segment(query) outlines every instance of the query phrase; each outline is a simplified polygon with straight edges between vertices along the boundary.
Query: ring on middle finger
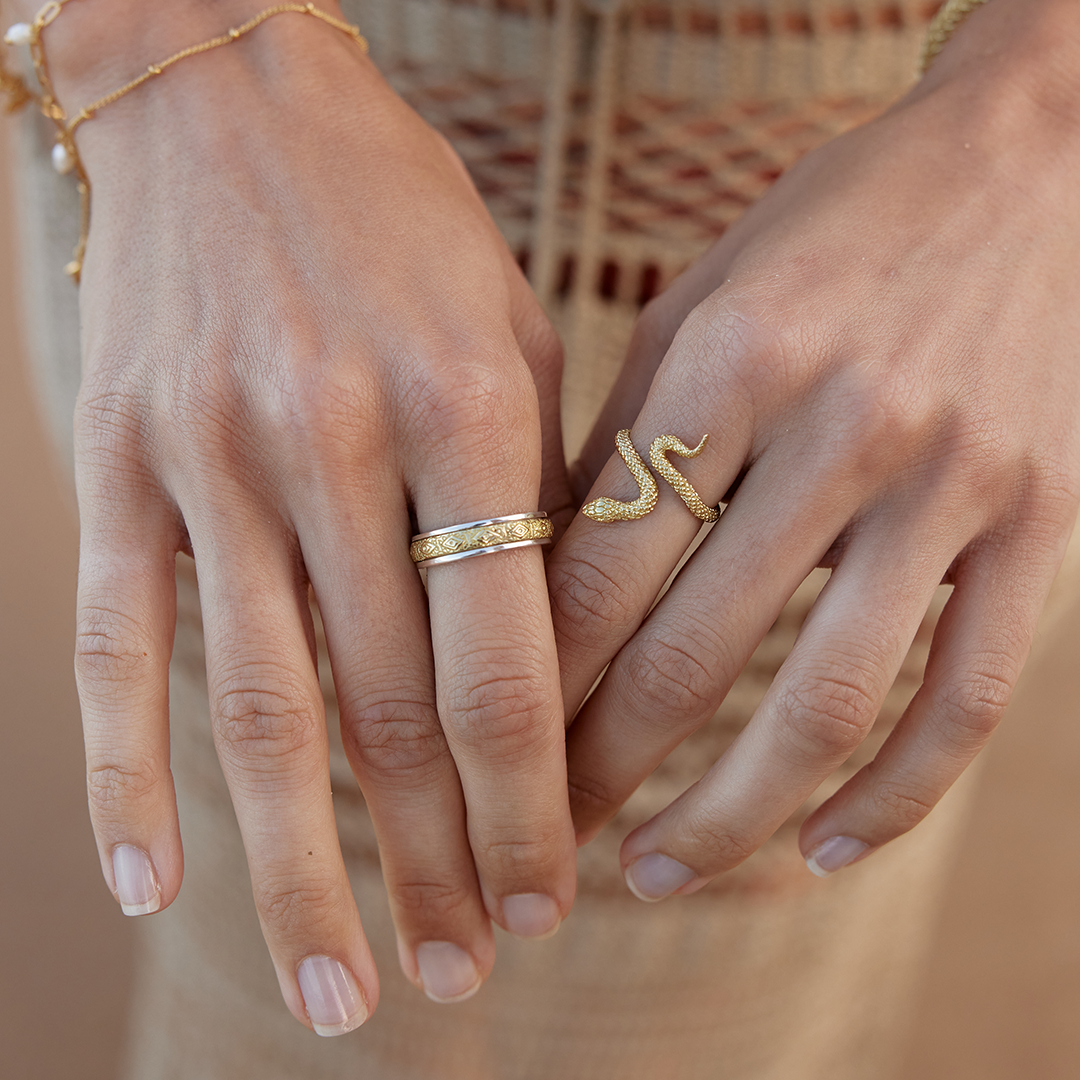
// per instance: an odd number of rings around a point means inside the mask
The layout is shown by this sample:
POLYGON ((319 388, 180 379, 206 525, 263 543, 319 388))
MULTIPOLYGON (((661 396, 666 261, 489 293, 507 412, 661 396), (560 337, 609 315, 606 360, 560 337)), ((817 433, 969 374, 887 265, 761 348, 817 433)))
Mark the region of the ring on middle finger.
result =
POLYGON ((554 532, 553 525, 545 512, 534 512, 473 521, 414 535, 410 545, 410 556, 418 568, 524 547, 550 544, 554 532))

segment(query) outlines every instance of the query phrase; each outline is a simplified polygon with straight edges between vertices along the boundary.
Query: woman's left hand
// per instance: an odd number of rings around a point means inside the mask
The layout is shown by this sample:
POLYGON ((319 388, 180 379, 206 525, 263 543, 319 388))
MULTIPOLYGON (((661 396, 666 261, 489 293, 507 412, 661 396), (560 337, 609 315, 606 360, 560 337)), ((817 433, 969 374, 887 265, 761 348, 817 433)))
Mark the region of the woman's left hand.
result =
POLYGON ((692 447, 707 432, 712 440, 696 461, 674 462, 709 505, 735 490, 719 523, 652 612, 652 604, 701 525, 663 481, 656 510, 640 520, 603 525, 580 515, 550 559, 549 576, 568 716, 575 716, 567 744, 572 803, 580 841, 590 838, 669 752, 710 717, 798 584, 819 564, 833 567, 832 577, 749 727, 704 778, 626 840, 621 857, 632 889, 645 899, 695 891, 757 849, 867 735, 939 582, 956 586, 937 630, 923 686, 877 757, 806 821, 800 843, 814 870, 827 873, 873 851, 920 822, 983 746, 1007 704, 1075 520, 1080 489, 1080 191, 1075 180, 1080 158, 1080 17, 1069 2, 998 0, 975 13, 921 84, 885 116, 811 154, 642 315, 623 375, 584 453, 583 472, 596 480, 589 497, 635 498, 635 484, 611 445, 616 429, 630 427, 639 454, 659 435, 673 433, 692 447))

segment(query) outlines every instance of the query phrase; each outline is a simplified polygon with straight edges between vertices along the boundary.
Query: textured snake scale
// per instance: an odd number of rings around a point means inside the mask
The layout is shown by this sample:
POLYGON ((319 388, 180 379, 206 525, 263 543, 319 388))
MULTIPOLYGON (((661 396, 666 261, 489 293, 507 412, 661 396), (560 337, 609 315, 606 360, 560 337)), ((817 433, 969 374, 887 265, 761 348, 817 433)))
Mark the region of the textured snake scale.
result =
MULTIPOLYGON (((591 501, 582 508, 582 513, 597 522, 606 523, 638 519, 651 512, 658 502, 658 486, 631 441, 629 429, 619 430, 616 436, 616 448, 639 486, 639 497, 630 503, 604 497, 591 501)), ((707 433, 693 450, 675 435, 661 435, 652 441, 649 452, 650 461, 654 469, 676 492, 695 516, 706 522, 716 521, 719 516, 718 510, 705 504, 692 486, 665 457, 666 452, 674 452, 683 457, 692 458, 700 455, 708 440, 707 433)))
POLYGON ((593 520, 604 523, 639 519, 652 511, 658 500, 658 489, 657 484, 631 442, 630 431, 626 428, 616 434, 616 448, 639 486, 639 497, 632 502, 625 502, 606 497, 601 497, 586 504, 581 512, 593 520))
POLYGON ((665 457, 665 452, 672 451, 685 458, 696 458, 703 450, 709 437, 706 433, 693 451, 674 435, 662 435, 653 440, 650 446, 649 455, 653 469, 676 491, 693 514, 704 522, 715 522, 720 514, 717 508, 706 505, 689 482, 683 477, 665 457))

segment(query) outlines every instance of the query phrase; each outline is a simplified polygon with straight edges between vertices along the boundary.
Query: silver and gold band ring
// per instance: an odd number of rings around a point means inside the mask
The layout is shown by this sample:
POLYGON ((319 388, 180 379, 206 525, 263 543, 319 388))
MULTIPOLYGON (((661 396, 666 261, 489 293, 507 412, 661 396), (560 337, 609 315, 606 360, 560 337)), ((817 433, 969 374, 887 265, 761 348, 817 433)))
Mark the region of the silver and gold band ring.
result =
POLYGON ((410 557, 419 569, 440 564, 517 548, 549 544, 553 536, 553 525, 544 512, 534 512, 473 521, 415 535, 410 543, 410 557))

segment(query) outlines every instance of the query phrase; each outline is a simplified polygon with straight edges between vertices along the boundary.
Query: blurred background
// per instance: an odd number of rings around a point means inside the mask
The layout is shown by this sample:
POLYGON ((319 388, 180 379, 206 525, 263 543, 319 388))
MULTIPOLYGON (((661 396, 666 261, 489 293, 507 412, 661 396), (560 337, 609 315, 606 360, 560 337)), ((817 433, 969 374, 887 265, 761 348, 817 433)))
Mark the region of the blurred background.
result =
MULTIPOLYGON (((84 803, 81 740, 71 661, 77 537, 72 500, 42 433, 20 353, 7 131, 0 133, 0 771, 0 1074, 12 1080, 110 1080, 117 1075, 135 947, 134 925, 120 914, 102 882, 84 803)), ((942 905, 932 952, 922 976, 915 1022, 894 1080, 1073 1080, 1080 1075, 1080 690, 1080 604, 1026 673, 1012 713, 1024 721, 1005 725, 987 752, 981 790, 942 905)))

